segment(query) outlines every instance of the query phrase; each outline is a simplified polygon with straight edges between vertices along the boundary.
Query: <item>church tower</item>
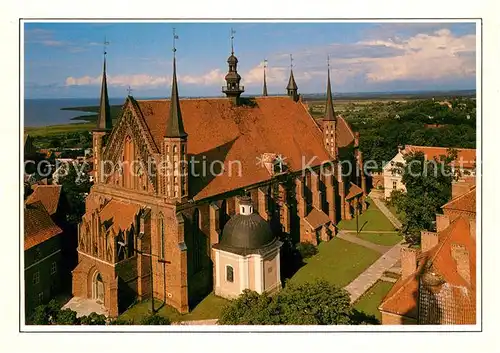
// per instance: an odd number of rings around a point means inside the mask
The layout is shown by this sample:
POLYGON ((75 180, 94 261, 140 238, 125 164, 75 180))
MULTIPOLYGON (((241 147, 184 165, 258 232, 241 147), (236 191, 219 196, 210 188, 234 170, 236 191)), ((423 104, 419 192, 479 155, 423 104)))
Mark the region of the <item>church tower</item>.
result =
POLYGON ((290 56, 290 74, 289 81, 287 87, 287 95, 292 98, 296 103, 299 100, 298 87, 295 81, 293 71, 293 58, 291 53, 290 56))
MULTIPOLYGON (((102 181, 102 167, 103 167, 101 159, 105 145, 107 135, 112 131, 112 121, 109 102, 107 86, 106 67, 106 57, 107 53, 105 48, 104 50, 104 56, 102 80, 100 102, 96 128, 92 131, 93 139, 93 161, 95 174, 94 177, 94 183, 97 184, 102 181)), ((105 40, 105 46, 107 43, 105 40)))
MULTIPOLYGON (((163 184, 162 190, 167 199, 179 202, 188 197, 188 172, 187 149, 187 134, 184 129, 179 99, 176 72, 175 44, 172 52, 174 52, 173 63, 173 74, 169 114, 165 133, 163 141, 162 152, 166 169, 163 170, 162 175, 163 184)), ((176 37, 174 33, 174 41, 176 37)))
POLYGON ((263 82, 263 96, 268 96, 267 86, 266 77, 267 60, 264 60, 264 68, 263 75, 264 73, 263 82))
POLYGON ((235 30, 231 30, 231 54, 227 60, 229 68, 228 72, 225 77, 226 85, 222 87, 222 92, 236 104, 237 104, 240 96, 244 91, 244 87, 240 86, 241 76, 238 74, 237 69, 238 60, 234 53, 234 47, 233 43, 235 30))
POLYGON ((332 160, 337 160, 337 151, 336 128, 336 117, 333 104, 333 99, 331 89, 330 71, 329 58, 328 60, 328 71, 327 88, 327 92, 326 109, 324 118, 322 124, 323 138, 324 144, 332 160))

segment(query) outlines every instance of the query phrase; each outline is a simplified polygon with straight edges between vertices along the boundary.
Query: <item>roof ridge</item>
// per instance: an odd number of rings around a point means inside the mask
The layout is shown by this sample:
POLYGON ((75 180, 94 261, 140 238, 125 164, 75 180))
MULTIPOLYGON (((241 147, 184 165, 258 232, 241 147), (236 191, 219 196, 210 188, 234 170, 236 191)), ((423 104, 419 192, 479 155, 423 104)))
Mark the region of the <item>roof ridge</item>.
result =
POLYGON ((463 198, 466 196, 469 196, 473 191, 475 194, 476 186, 475 184, 474 186, 469 189, 471 190, 469 190, 463 194, 460 195, 453 198, 445 204, 441 206, 441 208, 445 208, 451 204, 454 203, 463 198))
POLYGON ((405 145, 405 150, 407 147, 422 148, 429 148, 448 149, 454 149, 462 151, 476 151, 476 149, 456 147, 452 147, 434 146, 429 146, 411 145, 405 145))

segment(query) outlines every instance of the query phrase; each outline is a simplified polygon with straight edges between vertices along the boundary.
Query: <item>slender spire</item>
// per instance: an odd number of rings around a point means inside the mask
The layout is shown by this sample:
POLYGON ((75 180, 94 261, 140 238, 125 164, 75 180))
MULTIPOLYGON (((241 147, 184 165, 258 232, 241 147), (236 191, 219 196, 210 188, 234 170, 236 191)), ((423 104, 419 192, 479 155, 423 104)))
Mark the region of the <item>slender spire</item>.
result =
POLYGON ((266 58, 264 61, 264 74, 263 91, 263 96, 268 96, 267 86, 266 77, 267 60, 266 58))
POLYGON ((112 130, 112 122, 108 94, 107 86, 106 67, 106 57, 107 53, 106 48, 109 43, 105 37, 104 42, 103 56, 104 54, 102 81, 101 92, 99 110, 97 122, 97 130, 112 130))
POLYGON ((236 32, 232 27, 231 29, 231 33, 230 37, 231 41, 231 54, 234 55, 234 35, 236 32))
POLYGON ((184 138, 188 136, 184 129, 183 124, 178 92, 177 80, 176 75, 176 59, 175 54, 176 52, 175 41, 178 37, 175 32, 175 27, 173 30, 173 73, 171 94, 169 119, 167 122, 166 132, 165 137, 177 137, 184 138))
POLYGON ((333 104, 333 99, 331 90, 330 69, 330 62, 329 55, 327 60, 328 64, 328 69, 327 90, 327 100, 326 105, 325 118, 323 119, 330 121, 336 120, 336 117, 333 104))
POLYGON ((293 69, 293 57, 291 53, 290 56, 290 76, 289 81, 287 86, 287 90, 297 90, 298 88, 294 78, 293 69))

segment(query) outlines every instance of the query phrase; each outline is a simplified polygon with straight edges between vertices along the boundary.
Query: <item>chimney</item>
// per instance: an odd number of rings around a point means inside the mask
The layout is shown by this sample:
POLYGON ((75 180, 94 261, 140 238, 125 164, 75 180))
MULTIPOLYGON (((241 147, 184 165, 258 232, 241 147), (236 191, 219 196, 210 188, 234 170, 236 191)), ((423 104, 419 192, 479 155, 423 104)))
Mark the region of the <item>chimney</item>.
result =
POLYGON ((436 214, 436 231, 439 232, 443 231, 445 229, 449 226, 450 222, 450 220, 448 216, 443 214, 436 214))
POLYGON ((421 231, 421 248, 422 252, 426 252, 434 247, 438 244, 438 232, 421 231))
POLYGON ((451 246, 451 252, 452 256, 456 262, 457 270, 458 274, 469 284, 471 283, 470 274, 470 270, 469 253, 465 246, 460 244, 452 243, 451 246))
POLYGON ((404 146, 402 145, 398 145, 398 153, 401 153, 404 148, 404 146))
POLYGON ((414 248, 401 248, 401 254, 400 252, 401 262, 401 267, 402 271, 401 275, 403 279, 407 278, 415 272, 417 268, 417 256, 419 252, 419 250, 414 248))

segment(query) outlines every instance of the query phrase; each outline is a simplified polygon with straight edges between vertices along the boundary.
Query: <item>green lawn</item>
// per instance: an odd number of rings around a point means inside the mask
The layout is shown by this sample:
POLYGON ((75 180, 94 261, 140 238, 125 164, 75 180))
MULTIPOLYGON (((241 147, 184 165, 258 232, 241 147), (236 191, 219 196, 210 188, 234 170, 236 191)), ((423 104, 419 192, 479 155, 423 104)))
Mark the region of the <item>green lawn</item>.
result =
MULTIPOLYGON (((378 208, 373 201, 369 198, 367 198, 368 207, 366 211, 359 215, 358 220, 359 227, 361 231, 391 231, 396 230, 392 224, 378 208)), ((356 219, 354 218, 351 220, 343 220, 338 223, 338 228, 346 230, 356 230, 356 219)))
MULTIPOLYGON (((171 322, 195 320, 218 319, 222 309, 229 301, 223 298, 218 297, 211 293, 188 314, 181 314, 171 307, 167 306, 162 307, 158 312, 159 315, 169 318, 171 322)), ((135 305, 120 315, 120 319, 133 320, 134 324, 138 324, 143 317, 149 315, 150 300, 145 300, 135 305)), ((160 301, 155 300, 155 305, 157 309, 161 304, 160 301)))
POLYGON ((395 245, 400 242, 404 238, 397 233, 359 233, 357 236, 362 239, 379 245, 390 246, 395 245))
POLYGON ((53 125, 41 127, 25 127, 24 131, 28 133, 32 136, 46 136, 84 131, 89 131, 95 128, 95 123, 75 123, 71 124, 53 125))
POLYGON ((354 303, 354 307, 358 310, 370 315, 374 315, 380 322, 381 316, 378 308, 386 294, 387 294, 394 284, 393 283, 379 280, 354 303))
POLYGON ((379 253, 375 251, 339 238, 334 238, 328 242, 319 243, 319 253, 312 257, 305 260, 306 264, 297 271, 289 281, 297 283, 302 283, 311 281, 315 279, 324 279, 340 287, 343 287, 348 284, 380 257, 379 253))

